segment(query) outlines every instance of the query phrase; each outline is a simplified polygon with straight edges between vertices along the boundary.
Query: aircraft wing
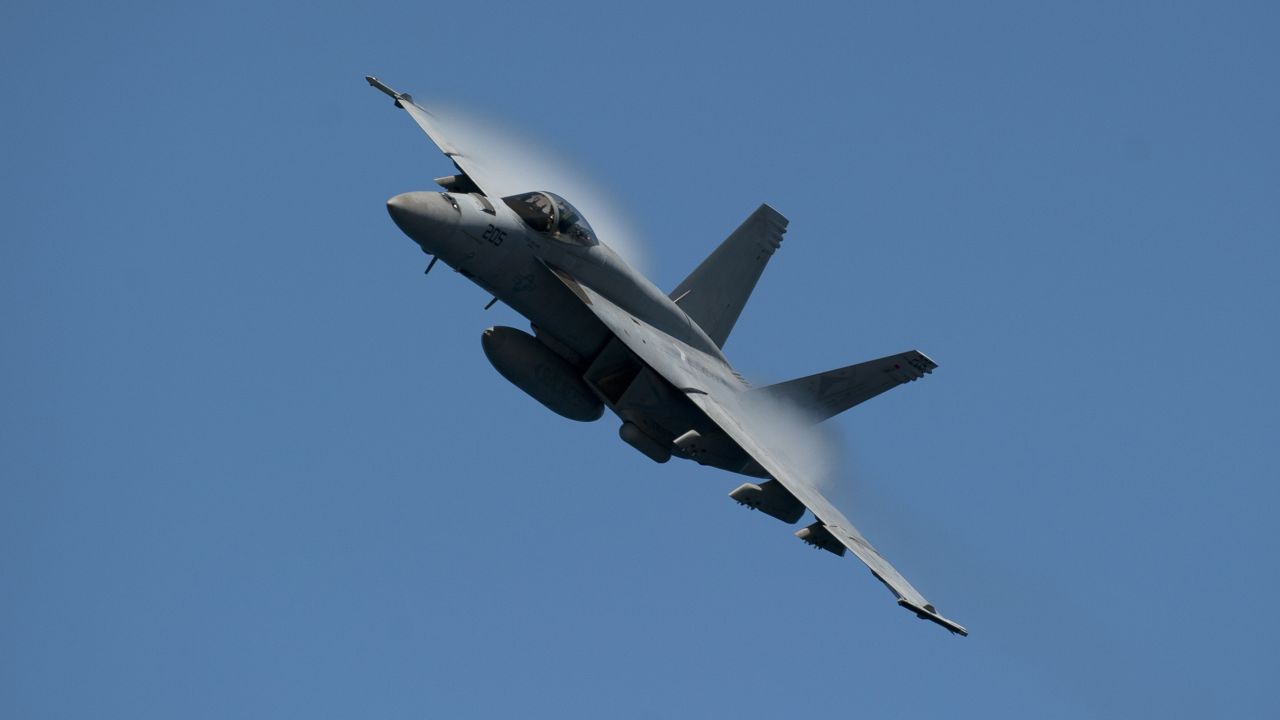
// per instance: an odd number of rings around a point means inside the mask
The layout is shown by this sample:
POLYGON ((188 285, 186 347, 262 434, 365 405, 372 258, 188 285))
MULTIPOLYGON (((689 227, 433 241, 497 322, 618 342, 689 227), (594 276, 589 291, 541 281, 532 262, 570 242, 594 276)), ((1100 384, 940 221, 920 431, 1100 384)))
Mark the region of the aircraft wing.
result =
POLYGON ((897 597, 899 605, 913 612, 920 618, 932 621, 959 635, 968 635, 964 627, 944 617, 867 541, 842 512, 825 497, 814 481, 789 467, 786 449, 771 441, 769 434, 752 428, 751 415, 735 412, 735 404, 713 394, 688 393, 689 398, 771 475, 807 507, 831 536, 861 560, 884 585, 897 597))
POLYGON ((638 319, 597 292, 557 269, 552 270, 622 342, 652 368, 679 389, 772 476, 807 507, 819 520, 809 531, 827 531, 835 541, 858 557, 897 597, 899 605, 960 635, 968 635, 964 627, 944 617, 864 538, 843 513, 822 494, 815 477, 809 477, 789 455, 789 447, 767 428, 760 426, 759 416, 746 408, 746 387, 723 362, 677 340, 638 319))
POLYGON ((366 81, 372 86, 394 99, 396 106, 405 110, 445 155, 451 159, 455 166, 475 188, 464 185, 457 188, 464 192, 477 190, 482 194, 489 195, 489 190, 497 190, 499 184, 493 181, 493 174, 488 172, 480 160, 467 154, 451 143, 446 136, 443 125, 438 118, 416 103, 408 93, 399 93, 372 76, 365 76, 366 81))

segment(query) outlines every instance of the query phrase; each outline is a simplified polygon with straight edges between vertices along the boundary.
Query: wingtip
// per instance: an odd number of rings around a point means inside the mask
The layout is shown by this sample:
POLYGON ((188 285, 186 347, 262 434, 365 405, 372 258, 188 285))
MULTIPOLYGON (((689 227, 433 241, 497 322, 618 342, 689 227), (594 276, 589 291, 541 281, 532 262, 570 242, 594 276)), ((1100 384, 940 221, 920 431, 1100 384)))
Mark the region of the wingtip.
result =
POLYGON ((938 614, 931 604, 923 607, 917 606, 904 599, 898 599, 898 605, 914 613, 919 618, 933 622, 947 629, 953 634, 959 635, 963 637, 967 637, 969 633, 965 627, 938 614))
POLYGON ((401 99, 401 94, 397 92, 376 78, 376 77, 369 75, 364 76, 367 83, 397 101, 401 99))

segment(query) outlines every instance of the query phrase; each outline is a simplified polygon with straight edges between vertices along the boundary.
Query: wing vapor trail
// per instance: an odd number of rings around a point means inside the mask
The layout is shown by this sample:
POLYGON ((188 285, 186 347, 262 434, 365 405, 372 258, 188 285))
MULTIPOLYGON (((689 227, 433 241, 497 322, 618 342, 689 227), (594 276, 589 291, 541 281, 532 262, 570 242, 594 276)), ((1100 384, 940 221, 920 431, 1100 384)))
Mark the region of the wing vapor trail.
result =
POLYGON ((601 240, 638 271, 646 273, 648 269, 647 256, 633 229, 634 225, 600 187, 561 155, 519 132, 456 106, 439 106, 433 103, 428 108, 443 128, 452 143, 464 151, 469 158, 483 166, 490 181, 500 186, 491 190, 495 195, 504 196, 536 190, 551 191, 563 196, 582 212, 601 240))
POLYGON ((831 487, 839 482, 842 464, 838 438, 809 413, 800 407, 779 397, 750 393, 742 396, 743 401, 739 409, 743 415, 744 424, 765 435, 775 438, 777 446, 786 449, 794 466, 821 487, 831 487))

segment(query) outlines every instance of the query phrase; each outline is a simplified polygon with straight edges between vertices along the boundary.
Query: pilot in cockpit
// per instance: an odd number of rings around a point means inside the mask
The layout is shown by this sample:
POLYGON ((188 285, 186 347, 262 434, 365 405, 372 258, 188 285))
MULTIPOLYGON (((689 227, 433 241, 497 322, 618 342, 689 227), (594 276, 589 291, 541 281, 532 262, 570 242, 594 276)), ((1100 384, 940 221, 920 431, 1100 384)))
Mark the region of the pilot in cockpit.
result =
POLYGON ((561 197, 550 192, 531 192, 525 194, 503 198, 504 202, 516 212, 530 227, 539 232, 548 234, 560 241, 583 246, 589 246, 598 244, 594 232, 578 210, 561 197))

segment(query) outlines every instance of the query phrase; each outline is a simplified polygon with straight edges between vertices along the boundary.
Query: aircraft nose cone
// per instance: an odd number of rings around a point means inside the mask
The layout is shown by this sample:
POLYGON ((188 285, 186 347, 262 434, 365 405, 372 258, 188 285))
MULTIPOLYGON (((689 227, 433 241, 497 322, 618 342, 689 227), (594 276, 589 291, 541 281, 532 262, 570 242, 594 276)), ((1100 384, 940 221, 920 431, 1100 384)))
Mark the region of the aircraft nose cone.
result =
POLYGON ((402 231, 426 250, 434 254, 450 237, 458 224, 460 213, 443 193, 421 191, 404 193, 390 198, 387 202, 387 209, 393 220, 402 231))

